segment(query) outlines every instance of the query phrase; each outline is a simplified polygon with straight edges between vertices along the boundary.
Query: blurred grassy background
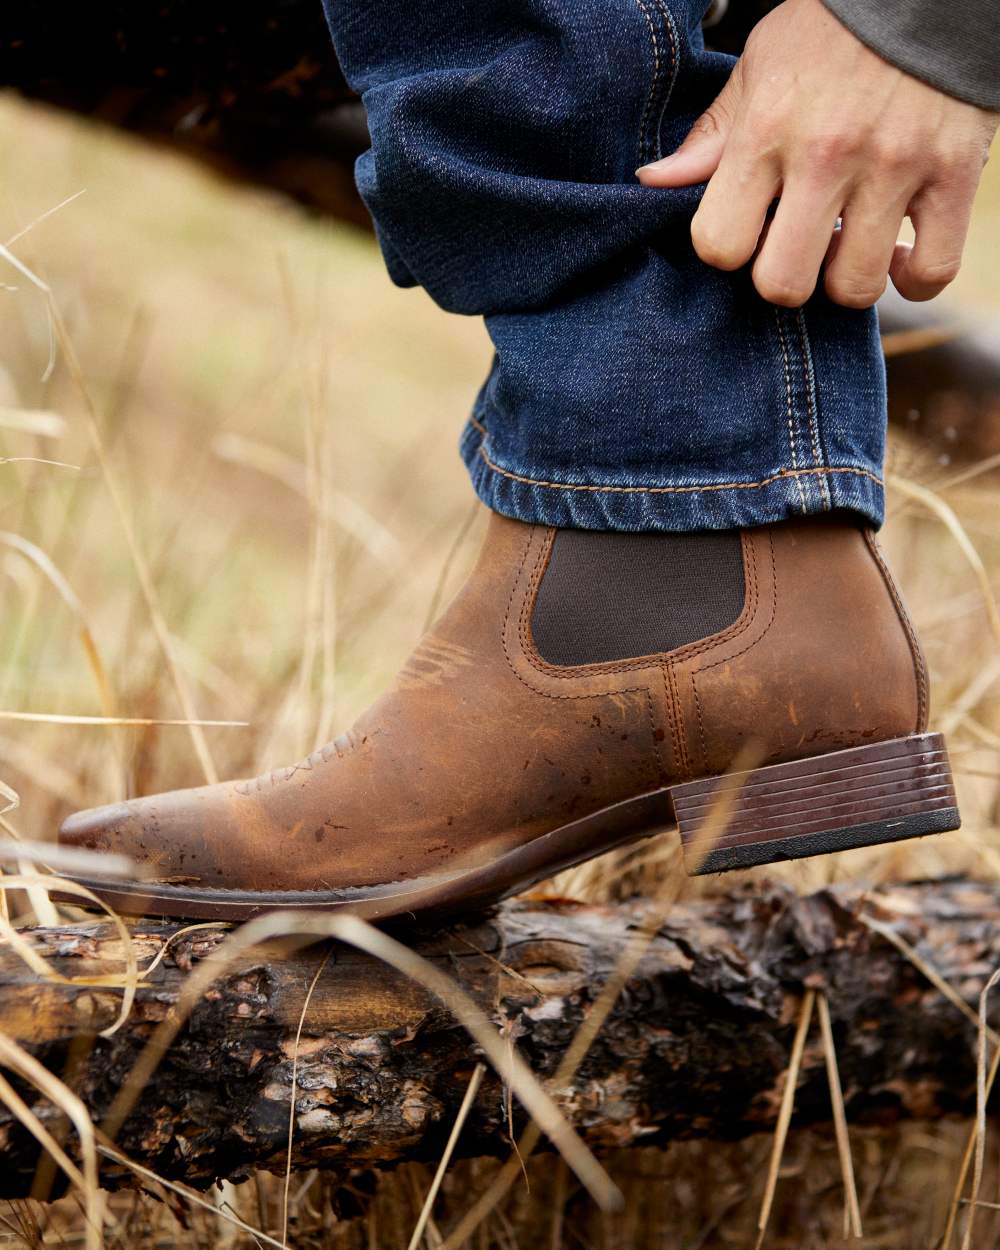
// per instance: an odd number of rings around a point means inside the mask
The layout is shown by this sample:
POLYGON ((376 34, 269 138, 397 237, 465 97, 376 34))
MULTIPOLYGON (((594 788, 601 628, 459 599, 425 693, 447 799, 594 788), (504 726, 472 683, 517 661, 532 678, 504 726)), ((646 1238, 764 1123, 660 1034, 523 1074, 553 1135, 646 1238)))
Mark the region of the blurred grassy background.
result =
MULTIPOLYGON (((250 773, 297 758, 345 726, 387 680, 419 635, 434 601, 459 583, 482 525, 454 444, 490 354, 481 325, 440 312, 423 293, 392 288, 371 239, 350 227, 314 219, 269 194, 231 187, 178 157, 0 95, 0 241, 7 240, 78 190, 85 193, 29 231, 12 250, 53 289, 98 409, 103 439, 155 584, 157 601, 200 716, 249 721, 249 726, 205 731, 220 776, 250 773)), ((60 356, 46 377, 50 335, 44 298, 16 269, 4 266, 0 279, 0 473, 0 711, 101 716, 108 708, 80 635, 88 627, 110 678, 115 711, 124 716, 162 718, 182 715, 122 530, 88 437, 80 395, 60 356), (80 602, 69 607, 47 560, 80 602)), ((935 720, 950 731, 966 824, 958 835, 779 869, 803 890, 843 876, 903 877, 962 870, 993 877, 1000 862, 996 804, 1000 757, 997 647, 973 569, 939 516, 893 492, 884 536, 925 644, 933 675, 935 720)), ((482 1245, 747 1245, 767 1141, 720 1149, 695 1144, 620 1160, 619 1179, 631 1178, 634 1220, 614 1223, 576 1215, 556 1231, 544 1191, 559 1178, 550 1160, 531 1164, 542 1190, 508 1209, 517 1236, 495 1221, 482 1245)), ((21 796, 8 820, 23 837, 48 838, 68 808, 204 779, 186 729, 87 727, 0 720, 0 779, 21 796)), ((865 1139, 861 1151, 872 1247, 926 1244, 950 1193, 961 1132, 915 1127, 865 1139)), ((799 1134, 787 1166, 801 1183, 783 1187, 771 1245, 836 1244, 835 1152, 823 1134, 799 1134)), ((980 195, 965 270, 947 300, 986 318, 1000 313, 1000 174, 992 169, 980 195)), ((986 474, 938 496, 955 511, 996 589, 1000 578, 1000 486, 986 474)), ((413 1215, 399 1208, 427 1186, 404 1168, 390 1183, 390 1211, 358 1244, 405 1247, 413 1215)), ((952 470, 895 435, 889 467, 909 480, 936 485, 952 470)), ((604 859, 562 878, 561 889, 596 899, 622 887, 621 864, 604 859)), ((673 841, 667 837, 624 881, 647 889, 672 863, 673 841)), ((182 1234, 163 1212, 150 1237, 162 1244, 214 1244, 214 1222, 182 1234)), ((340 1245, 321 1220, 308 1235, 303 1214, 299 1244, 340 1245)), ((468 1165, 455 1173, 454 1202, 481 1174, 468 1165)))

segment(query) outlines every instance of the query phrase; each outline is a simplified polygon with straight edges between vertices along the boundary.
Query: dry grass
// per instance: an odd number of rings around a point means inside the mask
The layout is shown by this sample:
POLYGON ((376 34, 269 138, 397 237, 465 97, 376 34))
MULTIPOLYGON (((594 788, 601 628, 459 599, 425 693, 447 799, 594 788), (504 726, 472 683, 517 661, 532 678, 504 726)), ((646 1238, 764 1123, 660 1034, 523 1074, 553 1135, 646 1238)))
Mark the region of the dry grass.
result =
MULTIPOLYGON (((0 98, 0 244, 32 225, 12 250, 53 295, 81 368, 75 380, 62 352, 49 368, 51 325, 42 288, 11 267, 0 273, 0 555, 0 713, 13 715, 0 736, 0 797, 16 791, 21 805, 2 817, 7 834, 44 840, 71 804, 199 782, 205 773, 250 774, 304 754, 354 717, 386 681, 417 638, 432 607, 462 580, 480 533, 453 443, 490 353, 477 323, 443 315, 420 293, 394 291, 367 236, 307 218, 268 196, 230 189, 177 159, 0 98), (94 402, 97 442, 88 427, 81 381, 94 402), (86 193, 43 220, 43 214, 85 187, 86 193)), ((772 1142, 761 1138, 733 1145, 680 1143, 665 1152, 635 1149, 608 1162, 626 1201, 622 1214, 603 1216, 558 1157, 527 1158, 530 1190, 500 1162, 455 1163, 440 1177, 418 1164, 340 1190, 323 1174, 292 1175, 287 1196, 287 1244, 305 1250, 406 1250, 428 1199, 421 1244, 435 1248, 481 1196, 506 1190, 468 1242, 475 1250, 748 1246, 756 1239, 772 1142)), ((936 718, 949 729, 966 823, 961 835, 790 866, 781 872, 804 892, 834 879, 1000 873, 1000 672, 992 597, 1000 588, 1000 482, 992 475, 964 476, 897 441, 887 543, 924 641, 933 672, 936 718)), ((866 1247, 932 1246, 945 1226, 964 1157, 984 1205, 1000 1194, 996 1152, 969 1137, 968 1124, 849 1133, 853 1159, 845 1158, 844 1132, 792 1132, 774 1166, 766 1246, 840 1246, 852 1165, 866 1247)), ((0 1210, 0 1246, 82 1246, 99 1222, 105 1247, 250 1247, 255 1227, 280 1245, 285 1217, 285 1177, 262 1176, 197 1203, 144 1176, 143 1191, 97 1203, 81 1172, 80 1194, 46 1207, 21 1202, 0 1210)), ((608 858, 563 875, 561 890, 592 899, 675 886, 676 850, 668 839, 626 862, 608 858)), ((996 316, 1000 179, 993 173, 980 200, 969 265, 954 298, 996 316)), ((980 1206, 974 1244, 997 1242, 1000 1212, 980 1206)), ((17 921, 1 911, 3 941, 17 921)))

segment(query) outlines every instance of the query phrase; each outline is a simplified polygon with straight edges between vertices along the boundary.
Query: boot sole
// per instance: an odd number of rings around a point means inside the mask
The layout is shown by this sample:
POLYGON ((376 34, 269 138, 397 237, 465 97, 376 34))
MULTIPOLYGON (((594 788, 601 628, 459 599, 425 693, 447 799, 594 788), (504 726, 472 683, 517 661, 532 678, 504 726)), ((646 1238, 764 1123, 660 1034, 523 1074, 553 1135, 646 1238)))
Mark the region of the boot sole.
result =
POLYGON ((595 856, 678 826, 688 875, 714 873, 926 836, 961 827, 946 746, 940 734, 920 734, 743 772, 679 784, 607 807, 505 853, 487 865, 404 881, 331 891, 250 892, 71 877, 121 913, 239 922, 275 910, 348 912, 370 920, 421 920, 477 911, 595 856))

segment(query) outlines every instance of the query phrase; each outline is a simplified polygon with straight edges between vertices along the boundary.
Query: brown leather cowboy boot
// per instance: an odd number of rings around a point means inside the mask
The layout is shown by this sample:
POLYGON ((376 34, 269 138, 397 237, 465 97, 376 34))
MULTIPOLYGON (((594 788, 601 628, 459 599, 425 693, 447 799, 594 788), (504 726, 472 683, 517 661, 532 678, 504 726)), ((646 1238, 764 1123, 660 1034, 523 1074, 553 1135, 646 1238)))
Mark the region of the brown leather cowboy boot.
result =
POLYGON ((678 823, 692 872, 721 871, 958 828, 958 814, 943 740, 927 732, 927 679, 920 648, 872 533, 844 519, 804 520, 737 532, 661 535, 597 534, 529 525, 493 514, 478 565, 443 617, 421 641, 394 683, 349 732, 295 765, 258 778, 138 799, 76 814, 62 826, 64 843, 131 854, 151 875, 141 883, 83 882, 123 911, 238 920, 272 908, 349 909, 371 918, 475 908, 536 883, 556 871, 678 823), (697 836, 713 804, 726 821, 708 840, 697 836), (750 752, 756 767, 740 776, 730 770, 750 752))

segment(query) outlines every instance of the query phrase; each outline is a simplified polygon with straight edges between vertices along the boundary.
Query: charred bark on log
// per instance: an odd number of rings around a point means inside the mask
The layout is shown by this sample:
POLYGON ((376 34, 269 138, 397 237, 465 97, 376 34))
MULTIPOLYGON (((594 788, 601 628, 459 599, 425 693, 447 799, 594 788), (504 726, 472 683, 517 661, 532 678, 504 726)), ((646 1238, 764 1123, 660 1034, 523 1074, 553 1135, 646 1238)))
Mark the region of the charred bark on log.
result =
MULTIPOLYGON (((561 1103, 577 1128, 598 1149, 696 1136, 735 1138, 773 1127, 801 996, 807 987, 822 988, 829 997, 848 1116, 864 1124, 969 1113, 974 1105, 975 1028, 896 947, 865 924, 863 914, 892 925, 971 1005, 1000 957, 1000 887, 958 880, 873 888, 838 888, 803 898, 773 884, 749 887, 725 897, 678 904, 661 927, 561 1103)), ((317 983, 299 1048, 294 1166, 349 1169, 438 1157, 479 1054, 464 1031, 423 989, 353 949, 337 946, 317 983)), ((129 1156, 166 1176, 201 1186, 260 1167, 283 1170, 290 1105, 294 1040, 308 985, 328 948, 319 946, 293 953, 261 953, 228 972, 203 999, 148 1085, 118 1140, 129 1156)), ((646 909, 642 902, 600 908, 554 901, 509 904, 476 926, 418 940, 418 947, 470 991, 542 1076, 550 1076, 646 909)), ((0 1026, 69 1082, 99 1121, 152 1030, 170 1009, 190 968, 222 941, 221 928, 180 937, 141 989, 130 1021, 110 1040, 94 1036, 116 1017, 119 990, 41 979, 9 948, 0 948, 0 1026)), ((96 922, 32 931, 31 941, 62 975, 92 977, 121 967, 121 945, 109 926, 96 922)), ((503 1086, 492 1073, 484 1083, 459 1145, 466 1157, 509 1150, 503 1086)), ((0 1107, 0 1197, 27 1194, 38 1160, 33 1139, 0 1107)), ((809 1042, 796 1101, 797 1124, 826 1122, 830 1105, 820 1039, 809 1042)), ((133 928, 141 963, 147 962, 178 926, 143 920, 133 928)), ((59 1113, 19 1082, 44 1122, 59 1128, 59 1113)), ((105 1184, 129 1183, 126 1170, 106 1163, 105 1184)))

